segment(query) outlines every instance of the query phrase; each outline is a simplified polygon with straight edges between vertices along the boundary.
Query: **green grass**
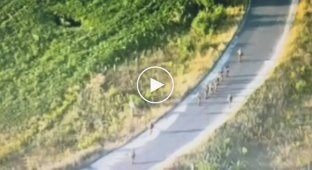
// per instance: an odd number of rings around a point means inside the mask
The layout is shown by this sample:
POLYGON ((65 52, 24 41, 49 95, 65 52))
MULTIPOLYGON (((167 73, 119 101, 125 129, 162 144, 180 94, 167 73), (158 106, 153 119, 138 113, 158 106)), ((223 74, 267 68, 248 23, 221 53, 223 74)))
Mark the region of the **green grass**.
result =
POLYGON ((2 40, 1 47, 1 64, 0 80, 1 98, 0 102, 1 114, 0 125, 3 130, 9 123, 23 123, 29 117, 39 114, 44 114, 60 107, 64 102, 64 94, 69 89, 75 86, 83 86, 83 82, 88 79, 88 75, 93 72, 102 72, 106 66, 111 68, 117 58, 121 59, 127 57, 128 51, 135 51, 153 45, 150 41, 156 39, 162 42, 166 37, 166 26, 178 25, 183 26, 183 22, 175 19, 191 13, 184 9, 190 6, 185 0, 175 1, 165 1, 161 3, 152 1, 137 1, 133 2, 123 1, 127 4, 116 2, 105 2, 95 1, 91 2, 77 1, 57 2, 44 1, 40 3, 30 0, 16 1, 8 1, 2 7, 1 14, 2 18, 0 31, 2 40), (70 18, 82 22, 80 27, 66 27, 57 23, 57 17, 70 18))
POLYGON ((310 1, 305 0, 300 3, 297 15, 296 23, 292 29, 286 51, 281 58, 281 63, 275 70, 267 81, 250 97, 245 105, 232 120, 228 122, 220 129, 216 133, 213 138, 204 143, 191 153, 179 158, 170 169, 189 169, 192 164, 201 170, 229 169, 304 169, 311 163, 312 159, 312 102, 312 53, 311 49, 312 41, 312 5, 310 1))
POLYGON ((216 5, 205 6, 192 1, 181 0, 175 1, 145 1, 141 0, 107 1, 93 1, 73 0, 65 1, 5 0, 0 2, 0 36, 2 41, 0 47, 0 159, 0 167, 27 169, 41 168, 45 165, 50 168, 56 162, 71 163, 99 150, 103 151, 109 150, 119 145, 144 128, 146 123, 160 115, 170 108, 171 104, 152 107, 143 102, 136 94, 134 86, 137 74, 142 68, 152 65, 159 65, 170 68, 171 73, 177 78, 176 83, 185 84, 177 89, 171 101, 179 100, 212 66, 222 52, 235 31, 244 10, 242 2, 235 2, 233 7, 225 7, 218 5, 218 11, 212 8, 216 5), (195 31, 198 24, 202 29, 202 23, 191 24, 198 11, 207 11, 202 14, 214 18, 215 22, 206 25, 203 31, 195 31), (136 107, 133 117, 130 113, 129 102, 133 102, 136 107))

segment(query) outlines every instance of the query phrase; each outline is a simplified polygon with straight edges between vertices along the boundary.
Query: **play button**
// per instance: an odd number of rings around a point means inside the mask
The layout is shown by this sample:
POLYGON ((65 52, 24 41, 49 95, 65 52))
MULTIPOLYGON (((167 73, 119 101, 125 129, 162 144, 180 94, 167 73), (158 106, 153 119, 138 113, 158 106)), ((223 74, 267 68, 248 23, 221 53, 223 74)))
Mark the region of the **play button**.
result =
POLYGON ((153 92, 158 89, 164 86, 165 84, 162 83, 152 78, 150 78, 150 91, 153 92))
POLYGON ((137 80, 137 91, 141 98, 147 102, 155 104, 161 103, 169 99, 173 92, 174 88, 174 82, 172 77, 170 73, 165 69, 161 67, 157 66, 153 66, 145 69, 141 72, 137 80))

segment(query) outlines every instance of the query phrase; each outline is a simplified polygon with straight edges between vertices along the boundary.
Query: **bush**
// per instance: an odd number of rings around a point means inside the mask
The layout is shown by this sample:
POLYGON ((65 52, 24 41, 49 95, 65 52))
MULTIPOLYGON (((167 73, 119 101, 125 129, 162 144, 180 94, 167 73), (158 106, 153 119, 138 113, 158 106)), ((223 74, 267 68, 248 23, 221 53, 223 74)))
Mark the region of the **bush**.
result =
POLYGON ((180 61, 184 62, 184 60, 185 62, 194 50, 194 46, 190 37, 182 37, 184 38, 179 38, 177 43, 178 45, 179 54, 180 58, 180 61))
POLYGON ((146 106, 146 105, 145 101, 140 98, 139 96, 135 95, 130 95, 129 99, 130 97, 130 103, 131 107, 135 107, 142 108, 146 106))
POLYGON ((208 33, 216 27, 222 20, 226 15, 226 13, 224 8, 222 5, 218 5, 218 6, 214 8, 213 12, 202 11, 198 13, 198 14, 195 18, 192 23, 192 28, 196 33, 200 35, 204 35, 208 33))
POLYGON ((233 6, 245 3, 247 0, 215 0, 215 3, 218 4, 223 4, 225 6, 233 6))
POLYGON ((307 86, 307 82, 304 80, 299 80, 295 85, 296 90, 299 92, 303 92, 304 90, 307 86))
POLYGON ((214 0, 196 0, 197 4, 206 8, 209 8, 213 6, 214 4, 214 0))
POLYGON ((222 19, 224 19, 226 15, 226 12, 224 6, 220 5, 218 5, 215 9, 214 7, 214 12, 212 14, 212 19, 211 17, 212 23, 213 24, 219 24, 222 19))
POLYGON ((202 12, 199 12, 197 16, 195 18, 192 23, 192 29, 198 34, 202 35, 206 34, 206 33, 208 29, 208 24, 209 20, 208 15, 205 11, 200 11, 202 12))

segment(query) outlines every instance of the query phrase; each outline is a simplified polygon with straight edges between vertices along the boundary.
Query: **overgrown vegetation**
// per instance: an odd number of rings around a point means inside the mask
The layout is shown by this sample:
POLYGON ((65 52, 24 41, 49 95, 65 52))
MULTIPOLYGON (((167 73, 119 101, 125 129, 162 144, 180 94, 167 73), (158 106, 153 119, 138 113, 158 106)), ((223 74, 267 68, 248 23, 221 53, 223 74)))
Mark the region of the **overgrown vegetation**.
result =
POLYGON ((170 169, 188 169, 193 166, 200 170, 229 169, 307 169, 308 165, 312 166, 312 78, 312 9, 312 3, 308 0, 303 0, 300 4, 298 11, 295 25, 292 29, 287 47, 280 64, 261 88, 257 90, 255 94, 250 97, 246 104, 233 119, 216 132, 213 138, 201 146, 198 150, 179 159, 170 169))
POLYGON ((0 2, 0 36, 2 41, 0 48, 0 167, 11 169, 43 169, 58 167, 77 161, 89 154, 98 151, 109 150, 119 145, 134 134, 143 129, 148 121, 159 116, 169 109, 171 104, 152 107, 143 102, 137 95, 134 86, 138 71, 145 67, 156 64, 168 68, 176 78, 176 83, 184 84, 177 89, 171 101, 179 100, 211 67, 223 50, 235 31, 244 11, 244 1, 235 2, 171 0, 163 1, 130 0, 116 1, 99 1, 69 0, 65 1, 5 0, 0 2), (197 27, 204 30, 198 32, 197 27), (201 15, 205 16, 203 21, 201 15))

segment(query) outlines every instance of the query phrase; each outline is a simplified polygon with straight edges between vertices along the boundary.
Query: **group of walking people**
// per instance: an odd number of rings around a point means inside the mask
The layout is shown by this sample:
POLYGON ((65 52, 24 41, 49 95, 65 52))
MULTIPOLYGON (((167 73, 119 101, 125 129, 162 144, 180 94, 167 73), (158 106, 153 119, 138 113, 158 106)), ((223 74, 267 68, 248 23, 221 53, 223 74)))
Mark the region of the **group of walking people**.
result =
MULTIPOLYGON (((222 81, 225 77, 229 77, 230 71, 230 67, 227 63, 227 65, 219 71, 217 77, 206 85, 203 91, 198 92, 196 97, 197 99, 197 104, 200 105, 203 99, 208 99, 209 97, 210 96, 216 93, 217 89, 222 81)), ((231 104, 232 101, 232 97, 233 96, 229 95, 228 99, 231 104)))
MULTIPOLYGON (((208 99, 208 97, 212 95, 217 92, 216 91, 221 82, 224 78, 225 77, 229 77, 230 70, 230 66, 227 64, 226 66, 219 71, 217 77, 212 81, 206 85, 204 90, 200 92, 198 92, 196 97, 197 99, 197 104, 200 105, 203 99, 208 99)), ((243 54, 242 50, 240 47, 237 51, 238 62, 240 63, 242 62, 243 54)), ((227 101, 228 101, 230 105, 230 107, 233 99, 233 97, 230 93, 227 97, 227 101)))
MULTIPOLYGON (((208 97, 216 93, 217 89, 219 86, 221 82, 225 77, 229 77, 230 75, 230 68, 229 64, 225 64, 227 65, 221 69, 218 73, 217 77, 212 81, 206 85, 204 90, 196 94, 198 95, 196 96, 198 105, 200 105, 203 99, 208 99, 208 97)), ((237 52, 238 60, 239 63, 241 63, 243 55, 241 48, 239 48, 237 52)), ((132 149, 131 154, 131 162, 133 165, 136 157, 136 154, 135 149, 132 149)), ((151 122, 148 128, 149 132, 149 135, 153 134, 154 124, 155 123, 151 122)), ((227 97, 227 101, 228 101, 230 108, 233 98, 233 97, 230 93, 227 97)))

